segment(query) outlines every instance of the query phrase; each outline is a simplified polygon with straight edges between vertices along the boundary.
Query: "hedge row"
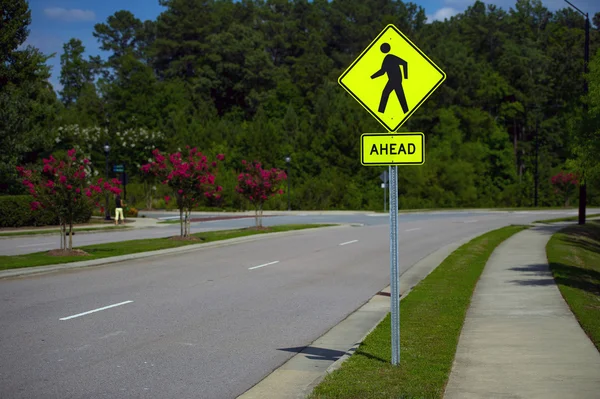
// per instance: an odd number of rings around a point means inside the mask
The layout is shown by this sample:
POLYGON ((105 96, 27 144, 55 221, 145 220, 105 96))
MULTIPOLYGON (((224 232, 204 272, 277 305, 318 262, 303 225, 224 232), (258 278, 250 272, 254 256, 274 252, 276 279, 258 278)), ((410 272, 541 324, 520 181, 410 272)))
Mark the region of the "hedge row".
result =
MULTIPOLYGON (((35 211, 31 210, 30 204, 33 200, 33 197, 29 195, 19 195, 15 196, 0 196, 0 227, 14 227, 35 226, 58 225, 58 218, 52 214, 50 210, 41 209, 35 211)), ((92 215, 92 209, 90 208, 84 211, 79 213, 74 223, 85 223, 89 221, 92 215)))

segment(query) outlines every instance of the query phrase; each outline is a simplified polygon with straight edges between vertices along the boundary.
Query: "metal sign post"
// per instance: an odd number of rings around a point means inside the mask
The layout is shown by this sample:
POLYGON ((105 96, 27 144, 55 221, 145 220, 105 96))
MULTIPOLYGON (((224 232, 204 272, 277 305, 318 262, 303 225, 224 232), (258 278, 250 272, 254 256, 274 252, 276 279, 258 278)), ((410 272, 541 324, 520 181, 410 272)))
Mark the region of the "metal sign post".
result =
POLYGON ((392 364, 396 366, 399 362, 400 356, 400 317, 399 306, 400 302, 399 295, 399 274, 398 225, 398 211, 397 166, 389 166, 390 172, 390 257, 391 314, 392 340, 392 364))
MULTIPOLYGON (((392 364, 398 366, 400 359, 400 318, 398 226, 398 165, 422 165, 425 160, 425 141, 423 132, 401 133, 396 132, 400 127, 446 79, 446 74, 401 32, 393 25, 389 23, 382 31, 345 71, 338 79, 338 83, 376 119, 386 128, 387 133, 366 133, 361 135, 361 164, 367 166, 376 166, 387 165, 389 169, 390 253, 391 322, 392 364), (393 102, 387 103, 392 93, 396 96, 393 102), (397 72, 402 69, 402 76, 397 72)), ((385 185, 388 175, 384 172, 380 177, 385 185)), ((384 192, 384 212, 385 210, 385 190, 384 192)))

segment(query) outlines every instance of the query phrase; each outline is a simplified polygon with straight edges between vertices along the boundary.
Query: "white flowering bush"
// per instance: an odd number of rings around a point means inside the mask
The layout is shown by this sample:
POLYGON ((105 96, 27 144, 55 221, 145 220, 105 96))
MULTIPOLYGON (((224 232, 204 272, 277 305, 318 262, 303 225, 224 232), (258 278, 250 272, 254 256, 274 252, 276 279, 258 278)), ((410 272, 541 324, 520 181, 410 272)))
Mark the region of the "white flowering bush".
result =
POLYGON ((152 150, 164 146, 165 135, 161 132, 148 130, 144 128, 130 128, 109 133, 109 129, 96 126, 83 128, 76 124, 58 127, 56 134, 55 141, 57 148, 76 148, 78 152, 90 159, 101 169, 104 159, 103 146, 106 141, 111 145, 110 156, 113 163, 127 163, 130 172, 135 168, 136 175, 141 165, 150 159, 152 150))
POLYGON ((129 182, 133 176, 139 176, 144 187, 144 200, 150 210, 156 194, 151 188, 158 183, 152 178, 144 176, 140 173, 141 165, 152 161, 152 151, 156 148, 165 147, 165 135, 159 131, 155 131, 144 128, 134 128, 111 130, 104 127, 81 127, 75 124, 58 127, 54 141, 56 149, 75 148, 78 153, 90 160, 88 173, 92 176, 104 175, 105 163, 104 145, 107 141, 110 146, 110 164, 125 164, 129 182))

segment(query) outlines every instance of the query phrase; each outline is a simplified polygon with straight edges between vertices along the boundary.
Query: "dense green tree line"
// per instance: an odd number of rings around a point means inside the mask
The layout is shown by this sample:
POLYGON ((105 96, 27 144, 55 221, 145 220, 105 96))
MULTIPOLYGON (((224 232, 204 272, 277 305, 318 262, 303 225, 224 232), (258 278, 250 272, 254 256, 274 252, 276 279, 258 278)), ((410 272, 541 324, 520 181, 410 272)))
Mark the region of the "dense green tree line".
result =
MULTIPOLYGON (((19 193, 14 164, 37 161, 40 156, 76 145, 88 153, 100 173, 104 173, 103 142, 109 141, 113 161, 130 164, 130 181, 149 190, 155 182, 142 182, 139 166, 148 160, 152 146, 170 152, 191 144, 208 154, 226 153, 227 161, 219 176, 224 187, 223 206, 238 208, 242 205, 232 189, 243 159, 257 159, 268 167, 286 168, 285 157, 291 156, 292 203, 295 209, 380 209, 383 195, 378 176, 384 168, 364 167, 359 163, 360 134, 383 131, 383 127, 338 85, 337 78, 388 23, 393 23, 447 73, 447 80, 400 130, 426 133, 426 164, 418 167, 400 167, 400 204, 401 208, 503 206, 533 206, 536 131, 539 142, 539 206, 560 205, 549 178, 561 170, 582 168, 584 157, 594 170, 593 145, 600 131, 597 117, 582 113, 582 104, 598 102, 597 93, 583 98, 584 18, 568 7, 552 13, 537 0, 519 0, 508 11, 476 1, 462 13, 442 22, 428 23, 422 7, 396 0, 241 0, 159 0, 165 9, 154 21, 141 21, 128 11, 119 11, 95 26, 93 34, 109 57, 85 57, 82 42, 75 37, 65 44, 61 55, 60 96, 55 96, 47 82, 46 57, 33 48, 16 50, 26 38, 30 15, 25 2, 0 0, 9 22, 1 35, 0 90, 0 170, 3 193, 19 193)), ((590 55, 599 64, 600 12, 593 17, 590 55)), ((600 187, 594 174, 589 172, 588 187, 590 202, 600 204, 600 187)), ((285 196, 270 205, 285 208, 285 196)))

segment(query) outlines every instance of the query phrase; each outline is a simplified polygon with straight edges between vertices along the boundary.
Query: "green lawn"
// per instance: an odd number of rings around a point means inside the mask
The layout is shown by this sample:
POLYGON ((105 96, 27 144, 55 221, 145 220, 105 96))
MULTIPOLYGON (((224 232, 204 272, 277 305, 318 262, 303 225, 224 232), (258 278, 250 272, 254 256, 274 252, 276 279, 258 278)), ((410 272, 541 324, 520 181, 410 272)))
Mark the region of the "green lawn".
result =
POLYGON ((510 226, 487 233, 463 245, 450 255, 428 276, 423 280, 400 303, 400 332, 401 342, 400 365, 391 366, 391 330, 389 314, 366 338, 356 351, 340 368, 329 375, 312 392, 309 398, 358 398, 362 399, 405 398, 442 398, 451 369, 462 327, 474 288, 489 257, 495 248, 503 241, 526 227, 522 226, 510 226))
POLYGON ((600 222, 590 222, 585 225, 570 226, 553 235, 546 247, 547 255, 552 273, 561 293, 584 330, 600 351, 600 222))
MULTIPOLYGON (((567 221, 578 221, 579 218, 577 214, 577 216, 567 217, 561 218, 551 219, 536 221, 533 223, 543 223, 547 224, 552 223, 567 221)), ((586 213, 586 222, 587 222, 589 218, 595 217, 599 217, 600 215, 600 214, 591 214, 587 215, 586 213)))
MULTIPOLYGON (((320 227, 333 226, 332 224, 300 224, 296 225, 282 225, 270 227, 265 230, 255 230, 248 228, 197 233, 192 235, 201 239, 201 241, 180 241, 167 238, 143 239, 76 247, 87 252, 90 256, 50 256, 44 252, 40 252, 23 255, 7 256, 0 256, 0 270, 66 263, 86 260, 90 260, 123 255, 178 247, 188 245, 198 244, 247 236, 275 232, 280 232, 320 227)), ((60 244, 57 239, 57 246, 60 244)))

